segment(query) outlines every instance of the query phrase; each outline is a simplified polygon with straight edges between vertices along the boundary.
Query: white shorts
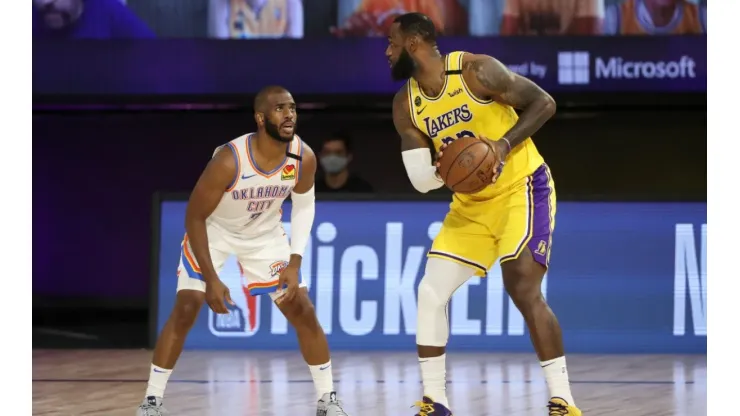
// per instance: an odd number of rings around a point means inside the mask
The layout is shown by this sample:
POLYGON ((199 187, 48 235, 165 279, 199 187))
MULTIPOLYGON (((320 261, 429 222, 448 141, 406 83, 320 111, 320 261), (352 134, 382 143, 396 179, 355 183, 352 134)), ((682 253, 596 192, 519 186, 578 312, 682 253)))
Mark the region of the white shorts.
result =
MULTIPOLYGON (((208 226, 209 247, 214 269, 220 274, 226 261, 233 255, 237 259, 241 273, 242 287, 252 296, 268 294, 273 300, 280 296, 277 294, 279 274, 288 264, 291 252, 287 237, 281 226, 274 231, 255 238, 242 238, 231 235, 208 226)), ((177 291, 184 290, 195 290, 204 292, 206 286, 186 234, 182 243, 179 267, 177 271, 178 278, 177 291)), ((306 287, 305 283, 299 272, 299 287, 306 287)))

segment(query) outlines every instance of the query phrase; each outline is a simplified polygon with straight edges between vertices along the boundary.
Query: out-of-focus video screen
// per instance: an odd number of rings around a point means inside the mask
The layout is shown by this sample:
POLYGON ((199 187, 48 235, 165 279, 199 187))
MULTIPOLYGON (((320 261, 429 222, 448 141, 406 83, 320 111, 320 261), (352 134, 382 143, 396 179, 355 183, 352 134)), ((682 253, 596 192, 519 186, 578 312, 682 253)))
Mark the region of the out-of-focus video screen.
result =
POLYGON ((432 19, 442 36, 599 35, 695 35, 707 33, 706 0, 33 0, 33 38, 62 39, 130 39, 169 38, 265 39, 317 37, 367 37, 386 36, 394 17, 409 12, 422 12, 432 19))

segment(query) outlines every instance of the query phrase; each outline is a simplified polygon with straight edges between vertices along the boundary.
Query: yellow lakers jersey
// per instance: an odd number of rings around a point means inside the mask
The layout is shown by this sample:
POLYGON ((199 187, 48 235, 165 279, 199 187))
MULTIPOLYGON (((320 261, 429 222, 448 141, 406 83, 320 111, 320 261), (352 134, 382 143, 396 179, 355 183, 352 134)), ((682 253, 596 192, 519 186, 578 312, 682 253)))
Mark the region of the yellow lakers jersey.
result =
POLYGON ((254 9, 248 5, 246 0, 230 0, 229 25, 230 33, 230 37, 235 38, 274 38, 283 36, 287 28, 287 4, 286 0, 268 0, 258 9, 254 9))
MULTIPOLYGON (((485 137, 494 140, 500 139, 518 121, 518 116, 512 107, 498 103, 492 100, 482 100, 474 96, 465 83, 462 73, 446 75, 443 88, 436 97, 430 97, 424 94, 417 81, 411 78, 407 84, 411 117, 416 127, 431 138, 434 144, 435 150, 439 151, 442 144, 448 144, 458 138, 466 136, 485 137)), ((531 175, 545 162, 529 137, 522 143, 514 148, 507 157, 505 166, 497 182, 475 194, 455 194, 461 202, 489 200, 502 192, 518 181, 531 175)), ((446 57, 446 71, 461 71, 464 52, 451 52, 446 57)))

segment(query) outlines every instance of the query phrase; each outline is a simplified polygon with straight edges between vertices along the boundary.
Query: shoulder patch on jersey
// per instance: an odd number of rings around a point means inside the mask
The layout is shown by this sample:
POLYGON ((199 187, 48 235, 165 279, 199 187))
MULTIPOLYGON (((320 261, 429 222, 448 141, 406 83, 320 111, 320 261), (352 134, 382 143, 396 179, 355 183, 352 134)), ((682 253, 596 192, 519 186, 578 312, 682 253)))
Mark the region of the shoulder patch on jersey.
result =
POLYGON ((293 164, 287 164, 283 169, 281 173, 281 180, 295 180, 296 176, 296 172, 295 165, 293 164))

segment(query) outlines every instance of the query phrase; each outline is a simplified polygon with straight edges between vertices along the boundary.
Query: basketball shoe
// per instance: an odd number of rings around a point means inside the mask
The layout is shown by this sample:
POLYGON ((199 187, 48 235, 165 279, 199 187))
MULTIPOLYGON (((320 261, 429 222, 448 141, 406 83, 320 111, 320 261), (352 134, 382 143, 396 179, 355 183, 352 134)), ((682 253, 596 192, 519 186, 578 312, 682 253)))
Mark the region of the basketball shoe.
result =
POLYGON ((574 406, 569 405, 566 401, 558 397, 552 397, 547 405, 549 412, 549 416, 582 416, 582 412, 574 406))
POLYGON ((431 398, 424 396, 422 401, 416 402, 414 406, 420 408, 420 412, 414 416, 452 416, 452 412, 443 405, 435 402, 431 398))
POLYGON ((150 396, 145 398, 141 405, 139 407, 137 411, 136 416, 162 416, 168 413, 167 412, 162 405, 162 399, 154 396, 150 396))
POLYGON ((324 394, 318 402, 316 416, 348 416, 341 406, 341 403, 337 399, 336 394, 337 393, 333 392, 324 394))

